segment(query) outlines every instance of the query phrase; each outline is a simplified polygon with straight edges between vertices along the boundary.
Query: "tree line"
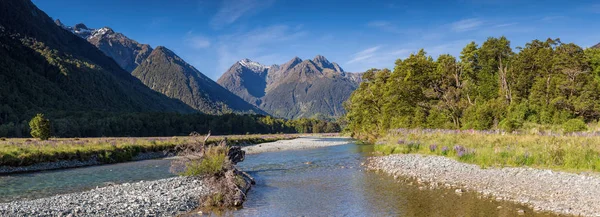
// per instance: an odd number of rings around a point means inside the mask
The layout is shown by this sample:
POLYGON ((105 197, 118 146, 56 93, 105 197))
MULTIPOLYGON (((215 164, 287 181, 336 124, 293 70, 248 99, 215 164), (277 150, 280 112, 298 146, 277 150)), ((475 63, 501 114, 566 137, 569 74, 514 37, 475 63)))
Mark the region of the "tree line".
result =
MULTIPOLYGON (((259 115, 239 114, 210 115, 201 113, 191 114, 169 113, 160 112, 150 113, 115 113, 93 112, 69 112, 69 114, 59 113, 51 113, 44 115, 50 123, 50 134, 54 137, 119 137, 128 136, 143 137, 166 136, 183 136, 188 135, 192 132, 205 133, 209 131, 215 135, 284 133, 331 133, 340 131, 340 126, 336 122, 314 119, 306 119, 288 120, 259 115)), ((31 132, 34 121, 30 122, 26 121, 15 123, 0 124, 0 137, 29 137, 31 132)))
POLYGON ((522 127, 524 123, 545 124, 552 125, 577 122, 586 123, 599 120, 600 114, 600 49, 592 48, 585 49, 573 43, 562 43, 560 39, 534 40, 521 47, 516 47, 516 53, 511 47, 510 41, 504 37, 490 37, 480 46, 473 42, 466 45, 458 58, 448 54, 441 55, 436 59, 429 57, 423 49, 403 60, 398 58, 393 69, 370 69, 363 76, 363 82, 346 103, 348 130, 356 136, 366 138, 373 138, 389 129, 406 128, 486 129, 502 129, 511 131, 522 127))

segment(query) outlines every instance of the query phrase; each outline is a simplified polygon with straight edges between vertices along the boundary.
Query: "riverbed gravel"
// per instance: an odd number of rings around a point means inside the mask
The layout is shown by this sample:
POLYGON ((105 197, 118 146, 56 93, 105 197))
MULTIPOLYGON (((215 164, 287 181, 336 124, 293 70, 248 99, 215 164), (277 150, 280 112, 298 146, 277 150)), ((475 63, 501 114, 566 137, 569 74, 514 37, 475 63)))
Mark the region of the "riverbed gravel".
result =
POLYGON ((287 140, 281 140, 273 142, 265 143, 243 147, 242 150, 246 151, 246 154, 254 154, 266 152, 271 152, 291 150, 299 150, 316 148, 348 144, 352 142, 350 138, 346 137, 302 137, 297 139, 287 140))
MULTIPOLYGON (((31 165, 18 167, 4 166, 0 166, 0 175, 7 174, 15 173, 34 172, 48 170, 60 169, 75 168, 80 167, 101 165, 106 163, 99 161, 95 156, 90 159, 85 161, 75 160, 65 160, 53 162, 49 162, 39 163, 31 165)), ((173 156, 173 153, 165 152, 148 152, 140 153, 131 159, 133 161, 145 160, 161 158, 173 156)))
POLYGON ((153 181, 143 181, 99 188, 84 192, 59 195, 51 197, 27 201, 18 201, 7 203, 0 203, 0 216, 173 216, 194 210, 199 204, 200 197, 209 194, 211 190, 203 181, 197 178, 189 177, 176 177, 153 181))
POLYGON ((547 211, 560 214, 590 216, 600 216, 600 177, 593 174, 578 174, 530 168, 493 168, 483 169, 476 165, 468 164, 441 156, 429 156, 414 154, 405 154, 374 157, 370 158, 367 163, 367 167, 372 170, 382 171, 398 179, 415 180, 423 185, 428 185, 433 188, 438 187, 455 188, 461 192, 466 190, 479 192, 496 200, 507 200, 530 206, 536 211, 547 211))

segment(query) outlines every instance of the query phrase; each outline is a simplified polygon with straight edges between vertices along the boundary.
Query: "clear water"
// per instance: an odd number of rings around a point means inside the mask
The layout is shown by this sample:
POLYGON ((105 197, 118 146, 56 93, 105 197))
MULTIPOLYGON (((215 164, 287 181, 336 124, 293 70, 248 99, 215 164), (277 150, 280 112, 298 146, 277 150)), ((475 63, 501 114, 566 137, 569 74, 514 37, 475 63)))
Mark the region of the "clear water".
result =
POLYGON ((175 176, 169 172, 170 164, 170 160, 146 160, 140 161, 80 168, 60 170, 54 170, 42 172, 18 174, 5 176, 0 176, 0 202, 8 202, 17 200, 41 198, 60 194, 85 191, 93 188, 105 186, 110 183, 119 183, 134 182, 144 180, 155 180, 175 176))
MULTIPOLYGON (((218 214, 241 216, 517 216, 517 209, 525 210, 525 216, 550 216, 551 214, 533 212, 528 208, 511 203, 494 201, 489 199, 479 199, 475 193, 463 193, 460 197, 451 189, 419 190, 418 186, 405 183, 400 183, 389 176, 365 170, 359 165, 372 150, 372 146, 350 144, 309 150, 276 152, 248 155, 245 161, 239 164, 240 168, 253 176, 257 183, 250 192, 243 208, 218 214)), ((108 182, 118 183, 159 179, 174 176, 169 172, 170 160, 148 160, 143 161, 93 167, 43 172, 0 177, 0 201, 8 201, 46 197, 57 194, 82 191, 104 185, 108 182)), ((324 140, 335 140, 335 138, 324 138, 324 140)))
POLYGON ((489 199, 479 199, 475 193, 464 193, 460 196, 454 193, 454 189, 419 190, 418 186, 398 182, 389 176, 365 170, 359 165, 372 150, 372 146, 350 144, 310 150, 277 152, 248 156, 246 161, 239 164, 242 170, 246 171, 256 179, 257 183, 250 192, 243 208, 229 213, 235 216, 517 216, 519 208, 525 210, 525 216, 548 216, 551 214, 533 213, 531 209, 511 203, 493 201, 489 199))

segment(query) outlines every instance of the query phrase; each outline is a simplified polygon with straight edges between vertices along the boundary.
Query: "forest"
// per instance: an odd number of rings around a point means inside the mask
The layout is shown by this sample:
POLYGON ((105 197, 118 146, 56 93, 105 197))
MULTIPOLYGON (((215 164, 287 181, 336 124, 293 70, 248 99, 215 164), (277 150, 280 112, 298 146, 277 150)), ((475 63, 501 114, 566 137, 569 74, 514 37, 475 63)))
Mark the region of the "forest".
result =
POLYGON ((398 59, 393 69, 370 69, 363 76, 363 82, 345 104, 346 111, 347 131, 357 138, 372 139, 384 134, 390 129, 411 128, 472 129, 479 130, 498 129, 510 132, 529 127, 559 126, 566 131, 576 131, 585 129, 586 124, 599 121, 600 113, 600 48, 584 48, 572 43, 564 43, 559 39, 535 40, 513 50, 510 41, 504 37, 490 37, 481 46, 472 41, 462 49, 458 58, 448 54, 441 55, 435 59, 422 50, 404 59, 398 59))
MULTIPOLYGON (((204 134, 210 131, 214 135, 233 135, 277 133, 328 133, 340 131, 340 127, 336 122, 305 118, 293 120, 280 119, 262 115, 238 114, 211 115, 199 113, 191 114, 169 113, 161 112, 127 113, 83 112, 66 112, 62 113, 50 113, 46 115, 51 124, 52 137, 72 138, 77 137, 122 137, 126 136, 139 137, 174 136, 185 136, 193 132, 204 134)), ((0 137, 30 137, 30 130, 27 121, 16 124, 12 122, 0 126, 0 137)))

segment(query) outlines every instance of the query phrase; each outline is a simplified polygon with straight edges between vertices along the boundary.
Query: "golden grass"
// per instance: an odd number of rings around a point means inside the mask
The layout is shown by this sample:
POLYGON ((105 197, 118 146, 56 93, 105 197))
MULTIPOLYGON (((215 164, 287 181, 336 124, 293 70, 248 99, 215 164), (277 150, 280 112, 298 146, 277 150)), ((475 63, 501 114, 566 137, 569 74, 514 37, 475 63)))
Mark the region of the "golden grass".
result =
MULTIPOLYGON (((14 138, 0 140, 0 166, 22 166, 45 162, 52 162, 62 160, 88 160, 93 157, 97 157, 99 160, 109 162, 121 162, 130 160, 136 155, 143 152, 152 152, 170 150, 180 144, 191 142, 196 139, 204 139, 199 137, 125 137, 121 138, 115 137, 109 138, 61 138, 42 141, 32 139, 14 138)), ((254 144, 298 137, 298 134, 273 134, 269 135, 243 135, 221 136, 214 136, 209 139, 207 143, 215 143, 227 137, 229 144, 254 144)))
POLYGON ((463 162, 475 164, 485 167, 514 167, 525 166, 537 168, 550 169, 574 172, 589 171, 600 172, 600 136, 594 136, 554 135, 556 136, 541 135, 489 134, 474 132, 447 133, 435 132, 407 132, 387 136, 379 140, 375 150, 384 154, 401 153, 414 153, 446 156, 463 162))

